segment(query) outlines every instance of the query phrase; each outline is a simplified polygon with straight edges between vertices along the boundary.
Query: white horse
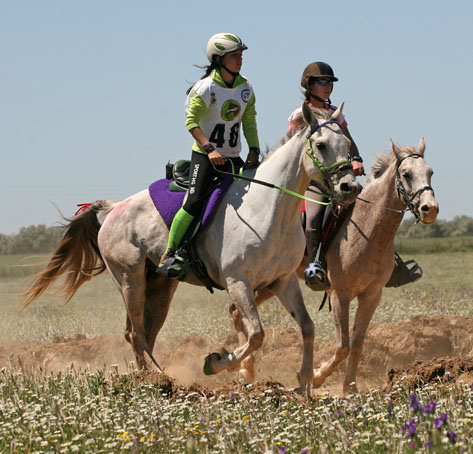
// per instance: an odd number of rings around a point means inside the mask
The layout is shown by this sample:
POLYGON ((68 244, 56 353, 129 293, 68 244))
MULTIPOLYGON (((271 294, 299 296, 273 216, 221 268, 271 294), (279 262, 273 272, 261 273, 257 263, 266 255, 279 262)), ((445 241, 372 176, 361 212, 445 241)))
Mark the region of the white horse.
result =
MULTIPOLYGON (((391 142, 391 154, 379 154, 372 167, 373 175, 367 177, 367 183, 353 206, 353 211, 349 213, 329 245, 326 257, 328 275, 331 285, 328 291, 336 330, 337 348, 332 358, 321 365, 319 369, 314 371, 313 387, 319 387, 341 361, 348 357, 348 365, 343 387, 344 394, 356 390, 356 374, 368 326, 381 298, 382 290, 390 278, 394 267, 394 238, 406 210, 411 210, 420 221, 426 224, 435 222, 438 212, 438 205, 431 187, 432 168, 424 161, 425 143, 422 137, 417 148, 405 146, 399 148, 391 142), (349 303, 356 298, 358 301, 351 342, 349 330, 349 303)), ((249 382, 255 379, 255 356, 250 354, 243 362, 240 372, 249 382)), ((241 322, 238 310, 232 305, 230 309, 236 329, 242 338, 246 337, 245 327, 241 322)), ((264 289, 257 292, 256 298, 257 306, 273 295, 271 289, 264 289)), ((304 279, 304 270, 309 263, 306 256, 296 272, 300 278, 304 279)))
MULTIPOLYGON (((254 294, 257 289, 269 288, 281 301, 300 326, 304 342, 302 367, 299 375, 300 391, 308 391, 313 378, 314 325, 305 307, 295 271, 304 256, 305 240, 300 221, 301 200, 286 193, 244 181, 235 181, 225 194, 212 221, 197 239, 197 251, 213 281, 227 290, 231 300, 239 312, 248 335, 247 342, 235 351, 209 354, 205 361, 204 372, 210 374, 225 370, 237 370, 244 359, 262 345, 264 334, 256 306, 254 294)), ((76 217, 70 219, 62 241, 53 255, 50 262, 27 293, 26 306, 40 295, 59 276, 66 273, 65 296, 71 297, 83 282, 91 278, 93 269, 108 269, 123 296, 127 312, 125 337, 132 346, 139 368, 146 367, 144 352, 151 356, 156 337, 164 322, 178 282, 153 272, 167 245, 168 229, 149 196, 148 190, 144 190, 118 203, 110 201, 97 201, 76 217), (97 215, 101 211, 107 215, 102 227, 98 222, 97 215)), ((343 105, 331 116, 323 111, 313 110, 304 104, 303 115, 308 127, 292 137, 268 155, 258 168, 245 174, 300 194, 304 192, 311 179, 322 183, 333 198, 343 204, 353 202, 360 189, 347 160, 349 144, 338 123, 343 105)), ((187 281, 197 285, 202 285, 192 274, 187 281)))

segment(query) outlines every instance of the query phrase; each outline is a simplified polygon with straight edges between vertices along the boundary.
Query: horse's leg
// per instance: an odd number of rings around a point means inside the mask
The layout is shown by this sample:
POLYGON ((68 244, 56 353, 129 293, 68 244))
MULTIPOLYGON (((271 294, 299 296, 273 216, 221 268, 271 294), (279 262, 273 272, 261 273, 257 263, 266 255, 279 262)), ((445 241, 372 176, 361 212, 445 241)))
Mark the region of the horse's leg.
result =
POLYGON ((258 313, 254 297, 253 291, 249 285, 242 281, 230 283, 226 288, 233 304, 240 315, 243 327, 242 331, 248 335, 245 344, 230 353, 224 350, 218 353, 213 353, 208 355, 205 360, 204 369, 204 373, 208 375, 217 373, 223 370, 234 370, 240 367, 241 362, 249 355, 261 347, 264 337, 264 333, 258 313))
POLYGON ((121 291, 125 304, 127 312, 127 326, 125 334, 125 338, 131 343, 139 369, 147 368, 146 362, 144 357, 144 353, 148 348, 146 339, 144 323, 145 292, 146 288, 145 268, 144 264, 133 271, 123 272, 121 280, 121 291))
POLYGON ((330 294, 330 300, 332 307, 334 323, 335 323, 337 346, 335 353, 328 361, 322 363, 318 370, 314 371, 313 387, 318 387, 322 385, 327 377, 331 375, 336 366, 348 356, 349 352, 349 301, 342 300, 334 290, 330 294))
POLYGON ((126 318, 126 325, 125 332, 124 336, 127 342, 131 345, 132 345, 131 331, 132 331, 131 321, 128 315, 128 313, 127 311, 126 318))
POLYGON ((351 392, 357 392, 356 381, 356 375, 358 364, 362 354, 363 344, 366 334, 368 326, 377 307, 381 298, 382 289, 377 289, 369 293, 365 293, 358 296, 358 305, 355 317, 353 328, 351 346, 348 361, 347 370, 343 386, 343 391, 345 395, 351 392))
POLYGON ((270 286, 270 290, 279 298, 285 308, 296 321, 300 327, 303 339, 303 360, 300 372, 298 373, 299 386, 295 391, 300 392, 309 391, 313 377, 314 333, 315 329, 314 324, 309 314, 306 309, 297 277, 295 273, 289 276, 278 279, 270 286))
MULTIPOLYGON (((256 371, 255 367, 256 357, 256 353, 252 353, 241 362, 241 367, 239 372, 246 382, 254 382, 256 377, 256 371)), ((229 308, 229 311, 232 317, 235 329, 238 334, 240 345, 244 344, 248 339, 246 331, 239 312, 236 308, 235 304, 232 303, 229 308)), ((269 289, 266 288, 255 292, 255 301, 257 306, 258 306, 274 295, 269 289)))
POLYGON ((146 290, 145 305, 144 320, 146 341, 150 352, 152 353, 156 338, 166 319, 170 305, 172 299, 179 283, 177 280, 171 279, 163 275, 157 275, 152 278, 147 280, 146 290))

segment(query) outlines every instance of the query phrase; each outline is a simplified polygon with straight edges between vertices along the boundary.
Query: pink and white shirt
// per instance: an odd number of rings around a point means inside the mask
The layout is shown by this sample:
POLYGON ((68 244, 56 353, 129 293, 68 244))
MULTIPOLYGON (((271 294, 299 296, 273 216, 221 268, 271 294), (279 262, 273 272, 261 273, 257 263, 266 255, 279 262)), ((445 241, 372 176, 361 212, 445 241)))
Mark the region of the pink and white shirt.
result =
MULTIPOLYGON (((302 104, 301 106, 294 110, 288 118, 288 128, 290 132, 298 123, 298 121, 302 115, 302 104)), ((336 111, 338 107, 336 106, 330 105, 328 104, 324 104, 325 108, 331 112, 329 113, 332 113, 336 111)), ((347 126, 347 122, 343 114, 341 116, 341 122, 340 126, 345 127, 347 126)))

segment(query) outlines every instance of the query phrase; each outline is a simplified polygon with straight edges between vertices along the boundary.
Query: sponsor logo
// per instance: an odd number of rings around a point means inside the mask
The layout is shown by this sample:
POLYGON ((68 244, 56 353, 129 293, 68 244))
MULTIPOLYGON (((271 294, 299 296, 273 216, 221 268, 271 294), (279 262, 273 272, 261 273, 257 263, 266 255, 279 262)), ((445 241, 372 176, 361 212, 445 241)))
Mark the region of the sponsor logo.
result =
POLYGON ((250 90, 248 89, 244 89, 241 93, 241 97, 243 101, 243 102, 247 103, 249 101, 250 97, 250 90))
MULTIPOLYGON (((198 173, 200 166, 200 164, 196 164, 194 168, 190 184, 192 186, 194 186, 196 183, 198 173)), ((190 191, 190 193, 194 193, 196 188, 192 187, 190 191)))
POLYGON ((237 101, 233 100, 228 100, 222 105, 221 114, 222 119, 226 121, 231 121, 235 119, 239 114, 241 110, 241 106, 240 105, 237 101))

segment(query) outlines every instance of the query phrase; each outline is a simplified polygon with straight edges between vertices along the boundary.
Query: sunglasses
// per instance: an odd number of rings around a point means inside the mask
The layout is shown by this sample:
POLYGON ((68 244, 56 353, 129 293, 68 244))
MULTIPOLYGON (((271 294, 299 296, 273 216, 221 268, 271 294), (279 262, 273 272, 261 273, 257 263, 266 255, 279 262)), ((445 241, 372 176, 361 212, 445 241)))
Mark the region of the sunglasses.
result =
POLYGON ((320 85, 322 86, 333 85, 333 81, 332 80, 324 79, 316 79, 315 82, 320 85))

